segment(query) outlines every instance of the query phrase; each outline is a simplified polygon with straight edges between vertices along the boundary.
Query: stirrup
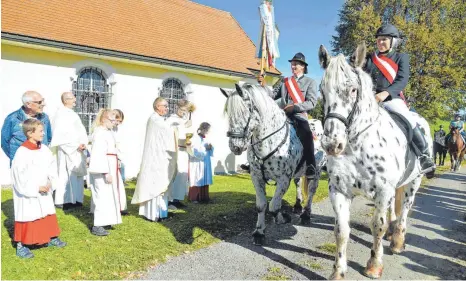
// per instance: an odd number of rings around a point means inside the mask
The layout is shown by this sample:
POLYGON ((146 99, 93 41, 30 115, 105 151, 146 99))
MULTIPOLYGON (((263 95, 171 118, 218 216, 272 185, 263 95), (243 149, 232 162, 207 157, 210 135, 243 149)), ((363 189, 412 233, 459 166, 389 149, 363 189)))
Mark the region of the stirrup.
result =
POLYGON ((420 174, 427 174, 432 172, 436 170, 436 165, 429 167, 421 171, 420 174))
MULTIPOLYGON (((424 154, 419 157, 419 161, 422 162, 421 158, 427 158, 427 160, 431 160, 432 165, 422 170, 421 171, 420 173, 423 174, 427 174, 432 172, 435 171, 436 167, 437 167, 436 165, 428 155, 424 155, 424 154)), ((420 162, 421 168, 422 169, 422 165, 420 162)))

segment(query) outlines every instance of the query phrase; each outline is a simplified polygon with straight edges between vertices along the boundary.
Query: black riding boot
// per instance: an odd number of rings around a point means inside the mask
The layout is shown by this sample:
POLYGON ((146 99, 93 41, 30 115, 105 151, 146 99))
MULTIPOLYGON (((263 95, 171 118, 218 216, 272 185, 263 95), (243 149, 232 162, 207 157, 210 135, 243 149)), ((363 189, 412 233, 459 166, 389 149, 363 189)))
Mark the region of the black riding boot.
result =
POLYGON ((314 144, 312 135, 312 131, 310 129, 309 124, 306 120, 302 120, 297 118, 295 119, 297 130, 297 134, 303 146, 303 156, 305 160, 307 168, 305 175, 310 178, 315 176, 316 171, 315 168, 316 167, 314 151, 314 144))
POLYGON ((434 171, 436 167, 435 163, 434 163, 429 155, 428 150, 428 145, 422 132, 419 126, 415 126, 417 127, 413 129, 413 142, 419 151, 418 155, 423 173, 430 173, 434 171))

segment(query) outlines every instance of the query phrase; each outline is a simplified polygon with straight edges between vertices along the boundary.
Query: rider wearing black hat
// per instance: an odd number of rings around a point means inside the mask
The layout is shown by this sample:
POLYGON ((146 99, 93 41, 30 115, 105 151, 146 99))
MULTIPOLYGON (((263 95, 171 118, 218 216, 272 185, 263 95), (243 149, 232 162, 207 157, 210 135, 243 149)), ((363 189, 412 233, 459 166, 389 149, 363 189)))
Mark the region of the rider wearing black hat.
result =
POLYGON ((404 116, 409 122, 413 130, 413 141, 419 151, 419 156, 423 173, 431 172, 430 175, 433 175, 432 171, 435 170, 435 164, 429 156, 428 144, 420 128, 417 124, 416 119, 410 112, 404 100, 403 90, 407 85, 410 73, 409 67, 409 55, 396 52, 396 47, 401 43, 400 34, 397 28, 390 24, 385 24, 377 30, 375 35, 377 42, 377 47, 378 51, 368 56, 366 62, 365 71, 371 75, 373 81, 376 100, 382 103, 383 107, 392 112, 398 113, 404 116))
MULTIPOLYGON (((305 60, 305 56, 299 52, 290 60, 291 66, 292 76, 284 79, 279 87, 276 87, 271 95, 276 101, 279 106, 284 110, 288 117, 294 120, 297 131, 297 134, 303 145, 304 158, 307 166, 306 176, 311 177, 315 176, 315 167, 314 146, 312 133, 308 121, 308 112, 312 110, 316 103, 316 95, 317 91, 316 82, 312 79, 304 75, 308 72, 307 67, 308 65, 305 60)), ((263 82, 263 77, 259 77, 259 82, 263 82)))

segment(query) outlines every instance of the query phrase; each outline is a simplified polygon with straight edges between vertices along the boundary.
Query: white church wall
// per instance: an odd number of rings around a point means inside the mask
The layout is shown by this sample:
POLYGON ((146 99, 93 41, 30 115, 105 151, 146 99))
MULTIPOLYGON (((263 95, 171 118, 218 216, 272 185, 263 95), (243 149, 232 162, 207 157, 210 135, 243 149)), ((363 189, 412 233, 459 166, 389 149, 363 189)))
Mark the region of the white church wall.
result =
MULTIPOLYGON (((219 91, 219 87, 232 88, 235 81, 215 78, 205 76, 166 71, 162 69, 132 65, 124 63, 91 59, 96 61, 89 66, 108 65, 103 69, 111 69, 112 94, 111 107, 121 109, 125 115, 125 119, 120 129, 124 137, 122 141, 127 178, 136 177, 139 170, 145 135, 146 122, 153 111, 152 105, 164 78, 175 77, 181 80, 189 89, 188 99, 195 103, 197 108, 192 116, 194 132, 202 122, 208 122, 212 125, 210 139, 215 148, 215 154, 212 162, 215 173, 234 172, 240 164, 246 161, 246 154, 236 157, 230 152, 226 135, 227 123, 223 113, 225 98, 219 91)), ((62 92, 71 90, 72 84, 71 78, 76 78, 77 68, 83 67, 83 62, 89 59, 82 57, 16 47, 6 47, 2 46, 1 74, 0 81, 0 96, 2 101, 0 108, 0 127, 7 115, 21 107, 21 95, 28 90, 34 90, 42 94, 47 104, 44 110, 52 121, 56 111, 61 105, 60 96, 62 92)), ((0 185, 10 184, 9 160, 2 150, 0 154, 0 185)))

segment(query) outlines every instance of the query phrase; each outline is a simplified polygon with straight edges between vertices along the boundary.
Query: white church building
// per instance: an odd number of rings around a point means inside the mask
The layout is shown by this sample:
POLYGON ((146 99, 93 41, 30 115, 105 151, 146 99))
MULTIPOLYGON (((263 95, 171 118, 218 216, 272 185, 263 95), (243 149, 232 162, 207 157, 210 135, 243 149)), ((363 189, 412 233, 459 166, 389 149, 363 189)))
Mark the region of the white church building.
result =
MULTIPOLYGON (((210 138, 215 148, 213 167, 217 173, 236 171, 239 164, 245 163, 245 155, 237 157, 230 152, 226 135, 227 122, 223 112, 225 99, 218 88, 233 89, 235 83, 242 81, 255 82, 259 67, 254 44, 230 13, 185 0, 88 0, 84 6, 70 0, 28 1, 3 0, 1 14, 2 20, 0 110, 0 127, 7 115, 21 107, 21 95, 28 90, 38 91, 46 100, 45 111, 52 120, 56 110, 61 106, 60 95, 66 91, 72 91, 78 100, 76 110, 88 131, 99 108, 118 108, 124 112, 125 119, 120 128, 123 136, 122 148, 126 156, 126 173, 128 178, 135 177, 139 170, 144 141, 146 122, 153 112, 152 103, 156 97, 163 96, 169 101, 170 111, 174 112, 176 102, 181 99, 187 99, 193 102, 197 108, 192 117, 194 129, 204 120, 212 125, 210 138)), ((9 160, 2 150, 0 154, 0 185, 10 184, 9 160)), ((280 78, 280 71, 273 69, 267 76, 269 86, 280 78)))

